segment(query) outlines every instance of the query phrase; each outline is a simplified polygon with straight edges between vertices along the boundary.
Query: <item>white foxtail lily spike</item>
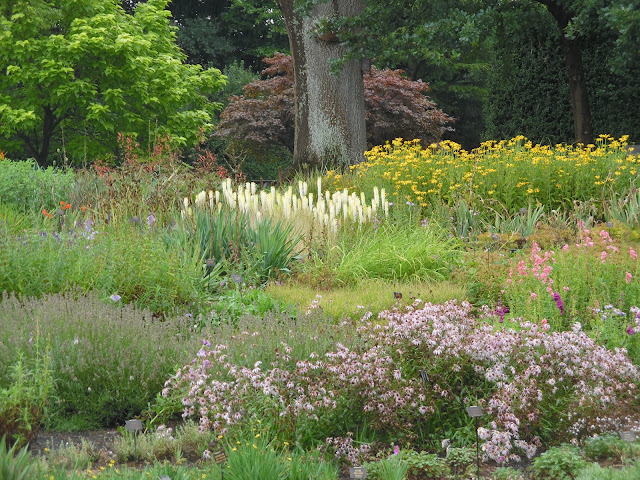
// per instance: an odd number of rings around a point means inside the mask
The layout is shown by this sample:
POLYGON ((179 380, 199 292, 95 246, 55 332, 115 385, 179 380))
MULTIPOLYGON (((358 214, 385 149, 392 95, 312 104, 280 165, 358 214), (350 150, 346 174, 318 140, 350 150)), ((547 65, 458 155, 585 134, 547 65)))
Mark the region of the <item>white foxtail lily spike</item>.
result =
POLYGON ((192 205, 200 209, 207 208, 220 213, 224 204, 231 209, 236 209, 248 215, 253 222, 266 218, 278 218, 295 223, 301 219, 314 222, 324 231, 336 233, 340 225, 351 222, 361 224, 372 221, 375 215, 382 211, 386 217, 389 213, 389 203, 384 188, 374 187, 371 200, 368 205, 365 192, 350 194, 347 188, 332 193, 328 190, 322 191, 322 177, 317 177, 317 192, 309 192, 307 182, 298 181, 297 192, 290 185, 283 193, 272 186, 267 190, 260 190, 255 182, 240 184, 234 188, 231 179, 225 179, 221 184, 221 191, 217 190, 202 191, 195 196, 195 202, 191 203, 188 196, 183 199, 184 207, 180 216, 184 218, 192 215, 192 205))

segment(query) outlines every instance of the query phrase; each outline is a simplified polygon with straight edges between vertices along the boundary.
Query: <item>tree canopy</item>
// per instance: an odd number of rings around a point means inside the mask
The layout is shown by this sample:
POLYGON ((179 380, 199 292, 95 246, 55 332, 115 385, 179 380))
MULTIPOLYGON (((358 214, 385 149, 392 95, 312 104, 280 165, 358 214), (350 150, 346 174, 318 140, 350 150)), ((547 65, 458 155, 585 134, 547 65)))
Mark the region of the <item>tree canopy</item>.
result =
POLYGON ((182 144, 194 141, 201 130, 211 128, 212 114, 216 107, 206 97, 225 83, 219 70, 184 64, 186 57, 176 44, 176 30, 169 22, 168 0, 152 0, 138 5, 133 15, 126 13, 116 0, 15 0, 4 2, 0 10, 0 135, 5 137, 0 148, 16 157, 32 156, 42 165, 50 164, 52 148, 62 148, 75 159, 94 158, 117 150, 117 132, 137 136, 144 146, 151 134, 170 135, 173 141, 182 144))

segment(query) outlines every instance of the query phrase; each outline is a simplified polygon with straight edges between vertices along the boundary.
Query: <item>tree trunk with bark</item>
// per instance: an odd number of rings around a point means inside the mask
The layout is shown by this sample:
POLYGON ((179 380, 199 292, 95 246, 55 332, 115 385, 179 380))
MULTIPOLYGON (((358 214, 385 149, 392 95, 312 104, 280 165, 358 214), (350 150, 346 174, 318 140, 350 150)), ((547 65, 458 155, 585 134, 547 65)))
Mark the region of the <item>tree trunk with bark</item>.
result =
POLYGON ((295 121, 294 169, 322 168, 341 164, 348 165, 361 161, 366 147, 366 137, 363 77, 360 60, 351 60, 345 63, 339 73, 330 73, 330 63, 332 59, 340 59, 346 51, 335 34, 318 35, 313 29, 322 18, 350 17, 358 14, 364 9, 364 0, 334 0, 322 1, 315 6, 309 15, 303 15, 294 7, 294 0, 277 0, 286 23, 293 60, 295 101, 296 106, 295 121))
POLYGON ((573 15, 553 0, 537 0, 544 4, 555 19, 561 31, 561 40, 565 58, 565 63, 568 79, 573 116, 575 141, 585 145, 593 143, 594 139, 591 116, 589 101, 583 65, 581 42, 579 38, 568 38, 565 31, 573 15))

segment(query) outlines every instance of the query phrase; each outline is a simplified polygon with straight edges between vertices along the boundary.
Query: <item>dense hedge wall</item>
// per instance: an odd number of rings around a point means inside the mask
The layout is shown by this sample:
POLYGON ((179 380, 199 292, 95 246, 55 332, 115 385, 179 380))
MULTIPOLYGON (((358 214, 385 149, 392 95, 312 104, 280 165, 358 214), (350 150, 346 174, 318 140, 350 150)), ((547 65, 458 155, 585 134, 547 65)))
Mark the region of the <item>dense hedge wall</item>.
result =
MULTIPOLYGON (((487 102, 485 106, 486 124, 485 138, 509 138, 521 133, 536 142, 550 143, 573 142, 573 121, 563 53, 560 43, 560 32, 554 19, 545 9, 533 6, 527 7, 521 6, 507 6, 496 22, 494 33, 495 62, 489 74, 487 102)), ((611 59, 616 37, 594 18, 593 23, 583 41, 583 58, 595 135, 605 132, 616 137, 626 134, 631 135, 631 142, 640 142, 640 78, 633 73, 640 65, 629 65, 614 70, 611 59)))

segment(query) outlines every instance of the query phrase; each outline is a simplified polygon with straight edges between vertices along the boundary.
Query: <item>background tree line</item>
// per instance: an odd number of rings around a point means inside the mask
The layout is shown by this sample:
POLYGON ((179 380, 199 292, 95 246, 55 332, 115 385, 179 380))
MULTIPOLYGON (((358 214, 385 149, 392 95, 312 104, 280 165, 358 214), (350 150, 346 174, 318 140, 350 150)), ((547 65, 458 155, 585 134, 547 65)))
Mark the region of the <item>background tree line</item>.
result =
MULTIPOLYGON (((36 157, 41 164, 63 161, 61 148, 74 163, 117 152, 116 132, 134 133, 143 147, 156 129, 181 139, 181 146, 193 145, 198 123, 206 128, 217 123, 230 95, 243 95, 243 86, 256 81, 266 65, 261 60, 278 52, 291 53, 283 12, 287 4, 295 8, 292 12, 310 16, 323 0, 303 0, 296 3, 259 0, 118 1, 79 0, 65 10, 65 2, 33 0, 1 0, 0 68, 5 74, 0 83, 0 149, 13 158, 36 157), (98 30, 128 32, 138 50, 147 44, 143 39, 154 31, 158 41, 145 52, 133 50, 111 65, 92 63, 96 56, 87 52, 96 45, 82 37, 88 35, 102 35, 102 57, 113 55, 120 36, 112 38, 98 30), (116 87, 105 82, 105 71, 119 68, 130 75, 116 87), (146 57, 160 83, 140 74, 139 57, 146 57), (38 36, 49 39, 37 50, 28 41, 38 36), (73 28, 74 40, 63 45, 60 41, 73 28), (214 67, 228 75, 225 87, 221 79, 214 67), (149 84, 160 90, 148 95, 149 84), (171 56, 170 69, 164 63, 171 56), (29 102, 36 107, 30 114, 29 102)), ((640 0, 481 1, 477 0, 396 0, 392 2, 363 2, 361 15, 324 15, 317 26, 318 37, 333 35, 344 48, 343 63, 370 57, 379 71, 388 68, 404 70, 410 78, 429 83, 429 96, 441 111, 454 118, 453 130, 443 130, 441 135, 471 149, 487 138, 506 138, 521 134, 536 142, 553 143, 592 140, 593 134, 631 135, 631 142, 640 142, 640 81, 636 73, 640 64, 640 0), (579 44, 587 96, 580 114, 587 105, 590 127, 584 133, 576 125, 576 97, 568 75, 566 43, 579 44)), ((227 135, 208 137, 208 147, 223 157, 228 138, 233 136, 227 128, 227 135)), ((291 150, 274 148, 259 155, 261 161, 281 157, 291 150)), ((335 71, 341 68, 340 59, 336 59, 335 71)))

